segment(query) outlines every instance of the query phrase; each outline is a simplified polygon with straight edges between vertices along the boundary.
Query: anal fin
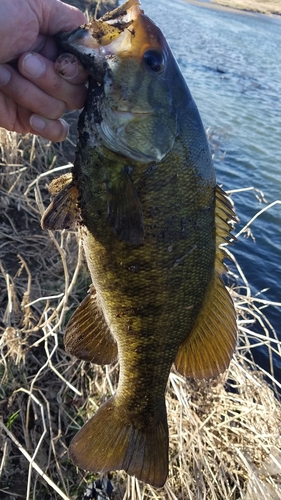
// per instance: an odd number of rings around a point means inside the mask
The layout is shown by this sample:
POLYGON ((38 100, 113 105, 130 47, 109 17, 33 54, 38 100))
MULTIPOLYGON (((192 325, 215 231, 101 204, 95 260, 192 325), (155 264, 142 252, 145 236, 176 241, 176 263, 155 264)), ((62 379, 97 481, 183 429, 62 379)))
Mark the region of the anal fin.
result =
POLYGON ((75 229, 80 218, 80 214, 78 206, 78 188, 73 180, 72 173, 68 173, 52 181, 48 189, 54 198, 54 199, 44 213, 41 220, 41 225, 43 229, 60 230, 66 229, 71 230, 75 229))
POLYGON ((118 355, 117 343, 113 337, 98 305, 96 299, 96 295, 92 292, 86 297, 76 310, 67 324, 64 339, 64 343, 66 351, 80 359, 98 364, 109 364, 113 362, 117 359, 118 355))

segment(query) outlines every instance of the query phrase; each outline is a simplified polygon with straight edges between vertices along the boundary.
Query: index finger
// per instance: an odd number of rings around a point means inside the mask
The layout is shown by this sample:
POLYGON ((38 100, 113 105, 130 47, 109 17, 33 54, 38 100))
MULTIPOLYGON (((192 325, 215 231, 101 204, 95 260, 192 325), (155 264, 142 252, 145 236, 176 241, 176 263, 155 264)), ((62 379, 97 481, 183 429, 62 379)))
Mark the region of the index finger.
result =
POLYGON ((33 53, 25 53, 20 58, 18 62, 18 66, 20 73, 48 96, 55 98, 64 103, 68 109, 79 109, 83 107, 86 98, 87 92, 86 86, 82 84, 78 85, 72 84, 71 80, 68 81, 55 72, 54 63, 39 54, 33 53))

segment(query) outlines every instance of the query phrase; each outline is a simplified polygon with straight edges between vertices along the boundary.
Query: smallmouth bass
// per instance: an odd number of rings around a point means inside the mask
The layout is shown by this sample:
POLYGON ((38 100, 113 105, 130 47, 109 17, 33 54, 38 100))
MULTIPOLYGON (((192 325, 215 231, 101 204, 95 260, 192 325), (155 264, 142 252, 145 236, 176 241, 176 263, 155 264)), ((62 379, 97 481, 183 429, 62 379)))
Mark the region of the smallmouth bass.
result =
POLYGON ((206 135, 196 105, 161 30, 141 11, 138 0, 130 0, 98 20, 59 37, 62 48, 78 56, 90 74, 88 98, 78 124, 79 137, 73 171, 52 182, 49 189, 54 199, 43 216, 42 227, 57 230, 79 228, 93 285, 87 296, 70 319, 65 331, 65 349, 76 357, 99 364, 108 364, 119 358, 120 372, 117 391, 80 430, 70 445, 70 458, 78 467, 96 472, 122 469, 155 487, 164 486, 168 472, 168 429, 165 402, 165 390, 172 363, 185 377, 213 378, 228 367, 236 342, 236 317, 233 304, 222 280, 224 252, 220 245, 230 240, 231 220, 235 220, 231 202, 217 184, 206 135))

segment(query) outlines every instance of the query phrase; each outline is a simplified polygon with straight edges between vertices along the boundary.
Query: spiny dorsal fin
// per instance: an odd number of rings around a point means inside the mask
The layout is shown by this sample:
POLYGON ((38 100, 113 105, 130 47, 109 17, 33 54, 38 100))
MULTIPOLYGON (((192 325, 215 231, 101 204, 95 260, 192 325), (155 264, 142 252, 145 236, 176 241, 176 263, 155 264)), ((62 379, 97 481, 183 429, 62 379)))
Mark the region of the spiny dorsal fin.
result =
POLYGON ((80 214, 78 206, 78 188, 73 180, 72 173, 68 173, 52 181, 49 187, 49 190, 54 199, 44 213, 41 220, 41 225, 43 229, 60 230, 66 229, 71 230, 75 229, 80 219, 80 214))
POLYGON ((69 453, 70 458, 78 467, 95 472, 104 472, 114 470, 124 470, 129 474, 135 476, 140 480, 156 487, 162 487, 166 480, 168 472, 168 433, 166 412, 164 398, 162 408, 159 408, 157 420, 151 426, 145 425, 141 428, 128 420, 126 414, 126 407, 115 396, 108 400, 84 426, 74 438, 70 444, 69 453))
POLYGON ((119 239, 127 243, 135 245, 143 243, 144 233, 144 227, 142 210, 135 187, 126 169, 125 169, 120 172, 119 177, 112 186, 107 185, 108 195, 107 203, 108 219, 110 225, 113 229, 119 239))
POLYGON ((224 273, 227 269, 223 262, 226 254, 222 245, 229 244, 230 240, 235 240, 235 237, 230 233, 233 228, 233 223, 239 221, 234 211, 234 207, 232 201, 222 189, 217 185, 215 194, 216 198, 215 216, 216 234, 216 257, 215 268, 218 272, 220 274, 224 273))
POLYGON ((128 0, 124 3, 123 3, 119 6, 113 10, 106 13, 98 20, 101 21, 105 22, 110 21, 115 21, 117 25, 118 23, 119 22, 123 20, 121 18, 127 14, 127 10, 131 8, 132 6, 140 4, 138 0, 128 0))
POLYGON ((48 187, 50 194, 54 197, 60 193, 65 187, 70 185, 73 180, 73 176, 72 172, 68 172, 68 173, 62 175, 52 180, 48 187))
POLYGON ((98 306, 95 293, 91 289, 91 293, 87 296, 76 310, 66 326, 66 330, 64 338, 64 343, 66 351, 80 359, 98 364, 109 364, 115 361, 118 356, 117 344, 110 331, 106 323, 102 313, 98 306))
POLYGON ((233 207, 231 202, 222 189, 216 186, 216 212, 215 216, 216 224, 216 253, 214 275, 212 282, 209 286, 199 314, 192 330, 185 341, 180 347, 175 362, 176 369, 185 376, 197 378, 209 378, 214 377, 223 372, 228 366, 235 348, 237 339, 237 333, 236 314, 233 302, 222 280, 221 275, 226 269, 223 263, 225 257, 225 253, 221 245, 227 243, 230 238, 234 239, 230 232, 232 228, 231 221, 237 220, 233 207))

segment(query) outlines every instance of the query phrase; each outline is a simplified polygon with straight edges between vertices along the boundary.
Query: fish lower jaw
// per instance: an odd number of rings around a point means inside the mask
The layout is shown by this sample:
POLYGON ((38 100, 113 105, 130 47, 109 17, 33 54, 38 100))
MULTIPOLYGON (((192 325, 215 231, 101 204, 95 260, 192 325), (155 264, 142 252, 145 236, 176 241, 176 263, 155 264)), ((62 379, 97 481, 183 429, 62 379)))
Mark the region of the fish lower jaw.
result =
POLYGON ((152 115, 152 112, 144 110, 139 111, 139 110, 135 111, 134 109, 126 109, 112 108, 112 111, 120 123, 128 123, 134 120, 135 119, 139 119, 139 118, 148 116, 152 115))

